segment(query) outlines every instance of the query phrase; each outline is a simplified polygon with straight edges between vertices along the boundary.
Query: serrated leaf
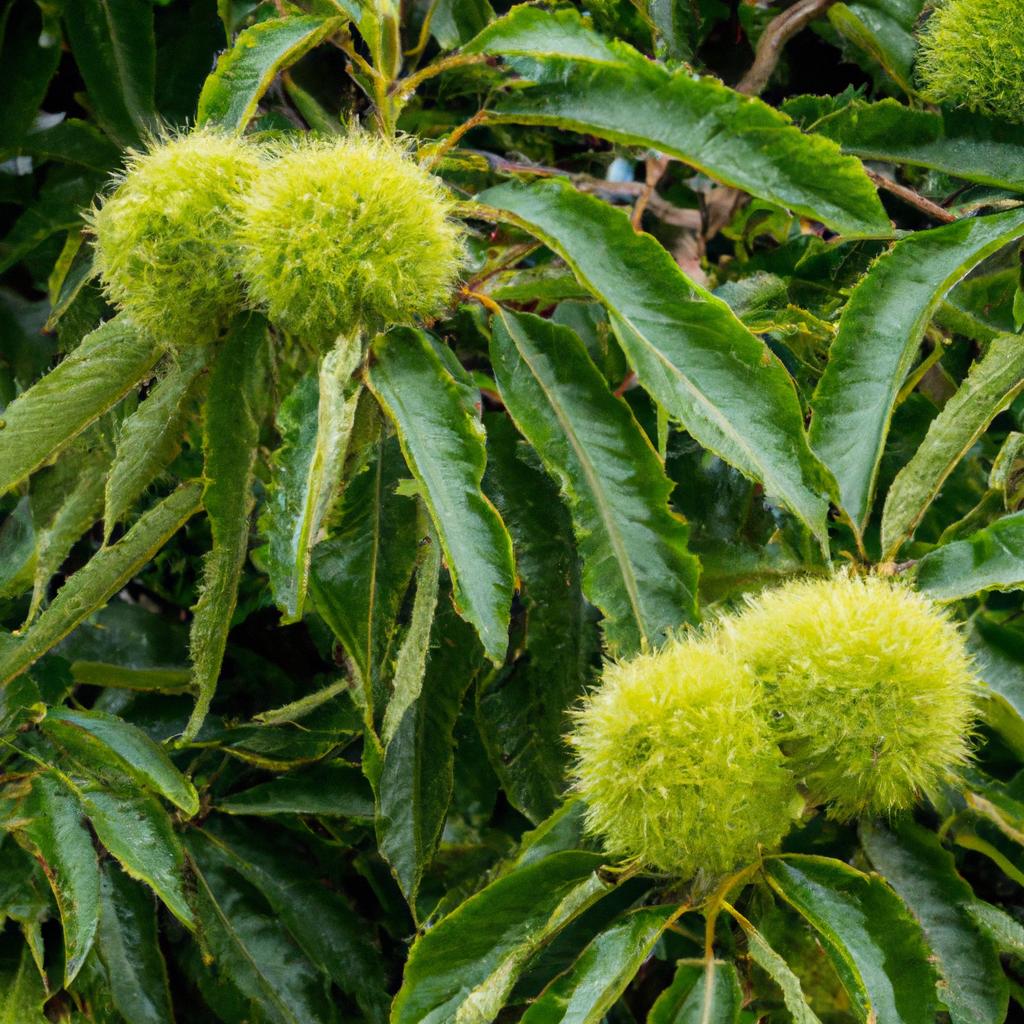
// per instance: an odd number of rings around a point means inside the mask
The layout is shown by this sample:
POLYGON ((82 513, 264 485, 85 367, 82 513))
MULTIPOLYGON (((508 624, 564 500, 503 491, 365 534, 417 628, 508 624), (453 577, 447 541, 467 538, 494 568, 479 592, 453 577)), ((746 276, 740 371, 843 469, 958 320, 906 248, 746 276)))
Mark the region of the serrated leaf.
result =
POLYGON ((243 30, 235 40, 233 47, 221 55, 213 72, 206 80, 199 98, 196 122, 197 126, 212 125, 241 134, 256 110, 258 103, 277 75, 295 62, 343 25, 342 19, 308 15, 297 15, 284 18, 261 21, 243 30))
POLYGON ((978 928, 994 942, 1000 952, 1011 954, 1019 959, 1024 959, 1024 925, 999 908, 982 900, 974 899, 966 905, 967 913, 978 928))
POLYGON ((990 590, 1016 590, 1024 587, 1024 511, 1004 517, 964 539, 943 545, 929 552, 916 565, 916 581, 919 588, 938 601, 952 601, 990 590))
POLYGON ((733 964, 712 959, 704 968, 685 963, 679 965, 671 984, 656 1000, 647 1019, 647 1024, 738 1024, 743 1003, 743 993, 736 968, 733 964))
POLYGON ((434 856, 448 811, 453 785, 454 728, 465 693, 484 665, 484 654, 473 633, 456 615, 447 594, 442 595, 430 634, 430 651, 420 692, 397 722, 393 736, 385 748, 378 778, 371 779, 377 794, 377 832, 379 848, 411 906, 414 906, 423 871, 434 856))
POLYGON ((405 458, 419 483, 439 537, 453 583, 456 605, 461 615, 475 626, 489 658, 496 663, 503 662, 507 645, 510 608, 514 587, 514 571, 511 541, 497 511, 480 490, 486 459, 482 425, 466 408, 458 387, 422 332, 398 328, 378 337, 373 346, 375 359, 369 371, 368 384, 396 424, 405 458))
POLYGON ((62 783, 48 773, 41 773, 32 779, 31 789, 18 808, 16 820, 7 822, 7 828, 15 828, 15 837, 40 861, 53 891, 61 917, 65 946, 64 984, 69 986, 80 970, 92 946, 98 925, 100 880, 98 863, 91 836, 85 825, 84 811, 76 795, 62 783))
POLYGON ((623 917, 597 935, 585 949, 568 973, 555 980, 522 1016, 522 1024, 599 1024, 625 990, 649 955, 676 910, 675 906, 660 906, 638 910, 623 917))
POLYGON ((382 957, 368 936, 368 924, 357 916, 340 894, 324 886, 318 878, 311 876, 305 861, 276 846, 268 848, 262 831, 256 832, 234 822, 220 820, 211 822, 203 834, 224 862, 261 892, 281 922, 317 968, 357 1001, 368 1021, 381 1022, 386 1020, 389 1001, 382 957))
POLYGON ((505 415, 488 419, 488 465, 485 483, 513 538, 520 584, 518 593, 526 615, 524 654, 506 669, 481 681, 477 688, 477 722, 494 768, 512 805, 537 823, 557 809, 566 785, 568 709, 594 673, 591 664, 600 647, 594 612, 581 594, 582 568, 572 530, 572 521, 554 483, 505 415))
POLYGON ((115 525, 125 519, 136 501, 178 454, 192 407, 202 386, 204 370, 211 356, 210 350, 201 346, 187 349, 176 356, 176 361, 150 391, 147 397, 123 424, 117 442, 114 456, 105 485, 104 536, 108 542, 115 525))
POLYGON ((237 598, 238 584, 247 555, 250 517, 254 503, 253 482, 260 430, 268 411, 272 359, 270 334, 266 320, 255 314, 238 316, 223 340, 210 379, 203 429, 206 483, 202 499, 212 530, 212 547, 205 559, 202 591, 194 609, 190 635, 190 654, 193 664, 193 683, 198 694, 196 706, 182 735, 183 744, 194 739, 206 715, 215 690, 237 598))
POLYGON ((289 814, 352 818, 371 820, 374 814, 373 794, 362 772, 358 767, 339 760, 332 760, 298 771, 289 773, 233 794, 217 803, 217 810, 228 814, 261 816, 289 814))
POLYGON ((2 445, 0 449, 0 493, 8 490, 62 450, 83 430, 119 401, 149 375, 161 357, 160 349, 123 317, 115 317, 91 332, 74 351, 38 382, 7 406, 3 414, 2 445))
POLYGON ((907 820, 892 830, 862 822, 860 829, 861 842, 872 864, 901 897, 920 924, 942 980, 939 984, 939 999, 948 1008, 953 1024, 1000 1024, 1005 1019, 1008 1003, 1008 989, 995 946, 979 932, 967 909, 974 899, 972 888, 958 875, 953 857, 941 846, 936 836, 907 820))
POLYGON ((946 292, 987 256, 1024 234, 1024 208, 966 220, 915 233, 900 241, 876 261, 854 289, 844 309, 829 354, 828 364, 815 392, 810 437, 812 446, 836 477, 842 506, 859 532, 866 525, 896 397, 913 362, 926 327, 938 309, 946 292))
POLYGON ((152 7, 141 8, 132 0, 67 0, 63 8, 64 21, 76 65, 85 82, 91 109, 99 123, 122 147, 136 146, 158 127, 158 118, 155 106, 155 48, 152 7))
POLYGON ((494 318, 491 351, 492 364, 504 403, 522 433, 533 444, 549 473, 558 480, 571 508, 583 563, 583 588, 590 601, 605 613, 604 631, 611 650, 623 656, 657 644, 674 628, 696 620, 697 561, 686 549, 687 528, 667 507, 671 486, 654 450, 624 402, 613 395, 574 332, 530 314, 505 312, 494 318))
POLYGON ((765 862, 765 870, 771 887, 803 916, 817 932, 850 999, 852 1011, 859 1021, 881 1024, 933 1024, 935 1017, 935 979, 921 931, 896 895, 881 880, 865 875, 844 863, 821 857, 793 855, 765 862))
POLYGON ((894 557, 903 541, 910 537, 949 476, 966 453, 982 435, 997 415, 1008 407, 1024 386, 1024 336, 1007 334, 991 342, 983 358, 972 366, 969 375, 931 423, 926 437, 910 461, 899 472, 890 488, 884 505, 881 529, 883 558, 894 557))
POLYGON ((134 1024, 173 1024, 174 1018, 166 967, 159 945, 156 906, 150 894, 109 860, 102 865, 100 893, 101 905, 96 950, 105 967, 113 1003, 124 1018, 134 1024))
POLYGON ((888 74, 906 93, 915 94, 913 64, 916 49, 915 28, 922 6, 922 0, 851 0, 851 2, 832 5, 828 11, 828 18, 834 28, 881 65, 888 74))
POLYGON ((507 874, 474 895, 416 940, 407 959, 402 986, 392 1007, 392 1024, 487 1024, 496 1018, 528 960, 562 929, 612 889, 596 872, 604 859, 598 855, 575 851, 555 854, 507 874))
POLYGON ((67 581, 49 606, 19 640, 0 651, 0 687, 21 673, 52 648, 124 586, 199 508, 203 488, 196 481, 183 485, 140 518, 126 535, 114 545, 102 549, 67 581))
POLYGON ((199 799, 193 784, 177 770, 164 750, 138 727, 116 716, 101 711, 77 710, 69 708, 51 708, 40 728, 60 745, 66 748, 88 769, 94 768, 101 773, 112 767, 127 775, 140 785, 163 796, 191 817, 199 811, 199 799))
POLYGON ((311 556, 340 488, 341 474, 359 396, 359 383, 351 378, 361 358, 361 347, 351 339, 341 338, 323 359, 318 372, 303 378, 282 404, 278 413, 278 430, 282 437, 282 445, 274 457, 274 470, 262 524, 268 541, 264 564, 283 623, 297 622, 302 616, 309 579, 311 556))
POLYGON ((768 493, 783 502, 824 542, 828 492, 833 485, 808 446, 800 404, 793 383, 780 361, 742 324, 725 303, 688 280, 665 249, 649 235, 635 232, 626 214, 555 181, 526 186, 512 182, 481 193, 478 201, 525 228, 559 254, 569 265, 582 283, 609 308, 615 333, 642 385, 696 440, 748 476, 763 483, 768 493))
POLYGON ((686 68, 673 72, 619 42, 610 44, 588 28, 574 10, 549 12, 523 4, 487 28, 467 49, 490 54, 532 58, 530 64, 516 63, 518 72, 541 82, 525 89, 519 84, 495 104, 487 119, 515 123, 548 125, 603 137, 624 145, 648 147, 677 158, 717 180, 810 217, 844 233, 889 235, 891 228, 875 190, 858 160, 842 155, 835 143, 801 133, 785 116, 756 98, 739 94, 712 77, 697 77, 686 68))
POLYGON ((5 957, 0 958, 0 1024, 49 1024, 49 1020, 44 1014, 42 1008, 48 997, 41 975, 33 959, 29 944, 17 943, 18 954, 15 958, 5 957))

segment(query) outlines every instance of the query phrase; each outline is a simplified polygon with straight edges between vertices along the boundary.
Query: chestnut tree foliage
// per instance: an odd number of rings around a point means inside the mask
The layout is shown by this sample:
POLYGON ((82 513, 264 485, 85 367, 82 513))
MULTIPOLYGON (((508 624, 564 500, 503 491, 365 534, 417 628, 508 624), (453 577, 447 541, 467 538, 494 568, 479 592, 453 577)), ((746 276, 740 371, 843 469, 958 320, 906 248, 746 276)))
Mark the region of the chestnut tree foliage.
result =
MULTIPOLYGON (((1024 133, 1020 56, 998 61, 998 83, 969 91, 987 65, 943 50, 973 0, 9 0, 0 14, 0 1023, 94 1022, 94 1024, 1000 1024, 1024 997, 1024 133), (931 787, 916 808, 893 815, 835 815, 816 805, 806 787, 766 829, 782 845, 718 871, 714 843, 689 878, 626 861, 586 830, 587 809, 570 784, 573 747, 565 739, 608 658, 626 662, 732 613, 747 596, 796 577, 884 575, 922 592, 959 622, 980 681, 971 762, 931 787), (259 188, 239 202, 260 255, 258 289, 235 277, 229 230, 205 217, 202 175, 182 174, 193 236, 164 268, 150 234, 104 204, 141 152, 197 128, 297 167, 292 189, 259 188), (448 287, 452 268, 426 249, 420 275, 400 244, 421 223, 407 194, 346 222, 308 199, 337 144, 417 162, 460 241, 459 281, 426 318, 362 317, 341 336, 322 330, 318 293, 346 311, 414 308, 394 288, 448 287), (102 252, 134 272, 173 286, 141 326, 103 289, 93 235, 106 219, 121 241, 102 252), (201 285, 243 307, 223 322, 194 301, 201 285), (225 230, 225 259, 200 255, 225 230), (287 289, 288 320, 277 322, 273 300, 287 289)), ((780 770, 730 708, 715 716, 715 759, 780 770)), ((1009 0, 985 4, 988 55, 1019 44, 1022 20, 1009 0)), ((648 750, 603 769, 654 791, 661 784, 648 750)), ((708 675, 691 660, 695 717, 708 675)))

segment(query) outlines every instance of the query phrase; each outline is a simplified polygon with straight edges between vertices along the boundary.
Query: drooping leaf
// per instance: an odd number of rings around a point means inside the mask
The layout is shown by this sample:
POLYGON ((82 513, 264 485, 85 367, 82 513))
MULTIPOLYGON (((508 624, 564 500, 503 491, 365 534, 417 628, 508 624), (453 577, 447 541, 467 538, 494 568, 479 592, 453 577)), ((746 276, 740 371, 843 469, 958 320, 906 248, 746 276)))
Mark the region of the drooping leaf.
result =
POLYGON ((193 784, 175 768, 163 748, 136 726, 116 716, 95 710, 77 710, 69 708, 52 708, 40 728, 76 756, 86 768, 103 772, 113 768, 129 776, 141 786, 161 795, 191 816, 199 811, 199 799, 193 784))
POLYGON ((553 813, 563 795, 568 748, 563 739, 569 727, 567 709, 581 693, 592 672, 591 663, 600 645, 593 612, 584 599, 581 586, 582 569, 572 530, 572 520, 559 496, 556 484, 544 471, 505 416, 493 416, 488 422, 488 466, 485 483, 513 538, 520 581, 520 599, 526 614, 524 653, 512 666, 481 681, 477 689, 477 721, 493 767, 513 805, 536 823, 553 813))
POLYGON ((1024 756, 1024 637, 1015 630, 999 623, 983 614, 977 614, 972 619, 965 636, 975 672, 984 685, 981 701, 982 714, 985 720, 1019 756, 1024 756))
POLYGON ((933 1024, 935 1017, 935 980, 921 930, 897 896, 880 880, 864 874, 839 861, 811 856, 791 856, 766 862, 766 873, 772 888, 800 913, 817 932, 849 997, 857 1020, 882 1024, 933 1024))
POLYGON ((278 429, 284 441, 274 460, 274 474, 263 522, 268 541, 265 563, 272 590, 284 624, 300 620, 308 586, 312 551, 339 492, 340 478, 359 394, 359 385, 351 377, 361 356, 360 346, 343 337, 323 359, 318 372, 303 378, 279 409, 278 429))
POLYGON ((43 32, 44 22, 43 13, 35 3, 23 1, 9 4, 3 14, 3 23, 0 27, 0 64, 5 70, 6 85, 4 102, 0 107, 0 137, 5 148, 18 146, 32 125, 59 61, 61 48, 58 40, 43 32))
POLYGON ((139 519, 128 533, 114 545, 102 549, 81 569, 68 579, 51 604, 19 640, 0 651, 0 687, 17 676, 58 643, 93 612, 105 603, 132 578, 199 508, 202 491, 201 483, 193 482, 183 485, 139 519))
POLYGON ((152 389, 146 399, 123 424, 105 486, 104 534, 108 542, 115 525, 123 521, 138 498, 177 455, 193 403, 202 386, 204 370, 210 358, 210 350, 196 346, 178 354, 175 363, 152 389))
POLYGON ((453 582, 456 607, 477 630, 489 658, 497 664, 504 660, 514 579, 511 540, 496 510, 479 489, 486 461, 482 425, 464 406, 458 387, 422 332, 399 328, 377 338, 372 349, 375 357, 367 383, 395 422, 405 458, 421 486, 423 498, 429 508, 453 582))
POLYGON ((507 874, 473 896, 415 941, 406 964, 403 983, 393 1005, 391 1024, 441 1024, 461 1018, 485 1024, 495 1019, 527 961, 563 928, 609 892, 611 887, 595 873, 603 859, 598 855, 576 851, 554 854, 507 874), (494 921, 503 921, 503 927, 494 928, 494 921))
POLYGON ((828 364, 815 392, 810 437, 812 446, 837 478, 841 503, 857 530, 863 529, 869 515, 880 462, 898 393, 912 364, 924 332, 947 291, 984 258, 1024 233, 1024 209, 1014 209, 985 217, 971 218, 930 230, 917 232, 898 242, 874 263, 853 291, 843 311, 836 336, 830 348, 828 364))
POLYGON ((735 92, 712 77, 697 77, 687 69, 673 72, 622 43, 609 43, 587 26, 573 9, 551 12, 523 4, 485 29, 467 50, 518 58, 516 70, 540 83, 528 88, 517 87, 496 103, 488 118, 507 122, 548 125, 603 137, 624 145, 650 147, 685 162, 713 178, 810 217, 844 233, 888 235, 891 229, 875 190, 858 161, 842 155, 835 143, 801 133, 786 117, 758 99, 735 92))
MULTIPOLYGON (((113 140, 89 122, 75 118, 66 118, 55 124, 34 128, 23 141, 21 149, 32 156, 75 164, 103 173, 108 173, 116 167, 120 159, 120 149, 113 140)), ((93 276, 91 252, 80 249, 53 303, 53 308, 48 322, 51 326, 66 307, 69 294, 84 282, 93 276)))
POLYGON ((267 413, 272 361, 268 323, 256 314, 238 316, 222 343, 210 379, 203 429, 206 481, 202 502, 210 521, 213 542, 204 564, 203 588, 195 608, 190 635, 190 652, 193 665, 193 682, 198 695, 195 708, 181 739, 185 743, 194 738, 202 724, 216 688, 231 621, 236 606, 238 585, 248 548, 250 515, 255 501, 252 486, 260 430, 267 413))
POLYGON ((431 33, 443 49, 452 49, 468 42, 482 30, 494 17, 494 11, 489 0, 438 0, 433 4, 430 25, 431 33))
POLYGON ((648 1024, 738 1024, 743 1003, 743 994, 737 971, 733 964, 713 959, 704 968, 680 963, 670 986, 658 997, 647 1019, 648 1024))
POLYGON ((531 1006, 522 1018, 523 1024, 600 1024, 608 1011, 620 997, 652 950, 675 911, 675 906, 660 906, 641 909, 625 916, 600 933, 587 947, 568 973, 555 981, 531 1006))
POLYGON ((262 816, 284 814, 295 814, 353 818, 371 820, 374 814, 373 795, 362 772, 358 767, 339 760, 331 760, 300 771, 286 774, 231 795, 217 803, 217 809, 228 814, 262 816))
POLYGON ((1024 336, 1006 335, 992 341, 984 357, 974 365, 964 382, 931 423, 926 437, 911 460, 899 472, 890 488, 884 505, 881 530, 883 556, 894 557, 904 539, 909 538, 955 467, 988 427, 992 420, 1011 403, 1024 386, 1024 336))
POLYGON ((870 55, 905 92, 914 94, 913 62, 916 49, 915 28, 924 0, 851 0, 830 6, 828 16, 832 26, 853 43, 870 55))
POLYGON ((131 0, 67 0, 63 8, 65 25, 76 64, 85 82, 92 110, 103 128, 123 147, 136 146, 157 128, 158 120, 155 105, 155 48, 152 7, 140 7, 131 0))
POLYGON ((624 213, 555 181, 526 186, 512 182, 484 192, 477 199, 502 217, 520 224, 554 250, 568 263, 581 282, 611 310, 613 328, 643 387, 703 445, 748 476, 764 484, 766 490, 796 513, 819 538, 824 538, 830 484, 822 467, 809 449, 795 387, 779 360, 743 326, 726 304, 687 279, 668 253, 650 236, 635 232, 624 213))
POLYGON ((8 821, 6 827, 14 829, 16 838, 39 860, 51 886, 60 912, 65 944, 64 985, 69 985, 79 972, 93 944, 99 919, 100 877, 96 853, 86 825, 84 811, 76 795, 60 781, 44 771, 33 778, 30 791, 20 804, 15 821, 8 821))
POLYGON ((948 1008, 953 1024, 1000 1024, 1005 1019, 1008 1002, 1008 989, 995 947, 978 929, 970 916, 969 907, 975 898, 971 889, 958 874, 952 857, 933 834, 907 820, 894 831, 862 822, 860 833, 863 845, 873 865, 897 892, 920 923, 940 976, 939 999, 948 1008))
POLYGON ((149 375, 162 355, 159 348, 123 317, 115 317, 92 332, 71 355, 8 406, 4 412, 3 443, 0 447, 0 492, 8 490, 62 450, 83 430, 119 401, 149 375))
POLYGON ((504 313, 494 318, 491 357, 502 398, 521 432, 537 450, 549 473, 558 480, 571 508, 583 563, 583 588, 589 599, 605 613, 605 635, 612 650, 626 656, 646 646, 656 646, 673 628, 696 620, 697 561, 686 549, 687 529, 666 504, 672 488, 652 446, 625 404, 612 394, 575 333, 531 314, 504 313))
POLYGON ((936 600, 952 601, 990 590, 1016 590, 1024 586, 1024 511, 1004 517, 964 539, 940 546, 922 557, 916 568, 917 586, 936 600))
POLYGON ((113 1003, 124 1018, 135 1024, 173 1024, 174 1018, 166 966, 159 946, 156 906, 150 894, 109 860, 101 867, 100 916, 95 948, 105 966, 113 1003))
POLYGON ((49 1020, 44 1014, 42 1008, 48 996, 28 943, 17 943, 18 955, 14 958, 6 956, 0 957, 0 1024, 49 1024, 49 1020))
POLYGON ((213 73, 207 78, 198 101, 197 125, 211 124, 241 134, 256 110, 258 103, 277 75, 295 62, 342 26, 342 19, 313 15, 296 15, 288 17, 258 22, 240 32, 231 49, 222 54, 213 73))

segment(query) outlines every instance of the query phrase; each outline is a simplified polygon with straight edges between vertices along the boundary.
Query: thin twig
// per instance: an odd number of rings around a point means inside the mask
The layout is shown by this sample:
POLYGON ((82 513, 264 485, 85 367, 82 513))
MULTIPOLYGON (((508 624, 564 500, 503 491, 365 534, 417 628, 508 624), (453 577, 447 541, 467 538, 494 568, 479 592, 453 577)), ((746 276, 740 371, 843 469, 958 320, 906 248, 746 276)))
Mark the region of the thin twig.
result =
POLYGON ((735 88, 738 92, 748 95, 759 95, 767 85, 777 65, 786 43, 813 20, 827 10, 837 0, 799 0, 795 4, 775 17, 766 27, 757 43, 754 62, 735 88))
POLYGON ((865 168, 867 174, 875 185, 885 189, 934 219, 942 223, 952 223, 958 219, 955 215, 913 190, 872 170, 865 168))

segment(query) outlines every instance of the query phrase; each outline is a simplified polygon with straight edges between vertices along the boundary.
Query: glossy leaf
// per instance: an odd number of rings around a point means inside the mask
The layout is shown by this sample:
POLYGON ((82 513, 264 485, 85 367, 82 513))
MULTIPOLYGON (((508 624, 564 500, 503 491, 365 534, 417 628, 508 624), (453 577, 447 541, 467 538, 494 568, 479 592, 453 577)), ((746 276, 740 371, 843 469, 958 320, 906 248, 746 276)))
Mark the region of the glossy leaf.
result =
POLYGON ((149 375, 159 360, 161 352, 152 342, 122 317, 116 317, 93 331, 71 355, 8 406, 4 412, 3 444, 0 448, 0 492, 8 490, 62 450, 83 430, 114 405, 149 375))
POLYGON ((1024 756, 1024 637, 1015 630, 999 623, 982 613, 972 618, 966 637, 975 672, 984 685, 982 708, 984 718, 1020 756, 1024 756))
POLYGON ((917 586, 938 601, 952 601, 990 590, 1015 590, 1024 587, 1024 512, 1004 517, 964 539, 946 544, 926 554, 918 563, 916 569, 917 586))
POLYGON ((422 332, 399 328, 379 337, 373 347, 374 361, 370 369, 368 384, 396 424, 404 455, 419 484, 437 530, 455 590, 455 602, 461 614, 476 627, 488 657, 497 664, 504 660, 514 579, 511 540, 495 508, 479 490, 486 460, 482 427, 463 404, 458 387, 422 332))
POLYGON ((1001 952, 1011 954, 1019 959, 1024 958, 1024 925, 999 908, 982 900, 974 900, 965 907, 971 919, 982 932, 987 935, 1001 952))
POLYGON ((410 952, 401 988, 393 1005, 391 1024, 441 1024, 458 1019, 474 1019, 484 1024, 495 1019, 527 961, 564 927, 608 893, 610 887, 595 874, 602 861, 601 856, 576 851, 554 854, 506 875, 473 896, 417 939, 410 952), (506 922, 503 928, 494 928, 495 921, 506 922))
POLYGON ((674 905, 642 909, 627 915, 599 934, 587 947, 568 973, 555 981, 528 1010, 522 1018, 523 1024, 600 1024, 608 1010, 614 1005, 649 955, 675 910, 674 905))
POLYGON ((105 486, 104 536, 108 542, 115 525, 125 520, 133 505, 179 452, 185 428, 192 411, 192 405, 203 385, 203 375, 211 354, 208 349, 197 347, 188 349, 177 355, 176 362, 151 390, 146 399, 123 424, 105 486))
POLYGON ((903 541, 909 538, 953 470, 1001 411, 1007 408, 1024 386, 1024 336, 1006 335, 992 341, 982 359, 974 365, 964 382, 931 423, 926 437, 911 460, 900 470, 889 490, 883 511, 881 531, 883 552, 889 557, 895 555, 903 541))
POLYGON ((878 259, 857 285, 844 308, 837 333, 829 352, 829 362, 814 395, 810 437, 812 446, 837 478, 841 503, 857 530, 862 530, 869 514, 880 462, 898 392, 913 362, 924 331, 948 290, 986 257, 1024 233, 1024 210, 1014 209, 985 217, 972 218, 913 234, 897 243, 878 259))
POLYGON ((968 909, 974 898, 970 888, 957 872, 953 858, 931 833, 908 821, 892 831, 881 826, 861 825, 861 840, 873 865, 897 892, 920 924, 942 980, 939 984, 939 999, 948 1008, 953 1024, 1001 1024, 1007 1013, 1008 989, 995 947, 976 927, 968 909))
POLYGON ((625 655, 659 643, 673 628, 696 619, 697 560, 686 550, 687 529, 667 506, 671 486, 652 446, 623 401, 613 396, 574 332, 532 315, 506 312, 494 318, 491 357, 502 398, 521 432, 531 442, 568 499, 583 561, 583 588, 589 599, 605 613, 604 631, 612 651, 625 655))
POLYGON ((139 519, 128 533, 114 545, 102 549, 82 568, 68 579, 51 604, 17 642, 0 651, 0 685, 4 685, 31 665, 120 590, 131 579, 198 509, 201 498, 201 485, 196 482, 183 485, 139 519))
POLYGON ((341 338, 322 361, 318 373, 305 377, 281 405, 278 415, 278 428, 283 444, 274 457, 274 473, 263 522, 268 541, 265 563, 274 597, 285 624, 301 619, 308 586, 311 556, 340 488, 340 479, 358 399, 358 383, 351 378, 361 356, 360 346, 348 338, 341 338))
POLYGON ((337 760, 331 760, 301 771, 289 773, 233 794, 217 803, 217 809, 228 814, 262 816, 282 814, 296 814, 364 819, 372 819, 374 813, 373 796, 361 770, 356 766, 337 760))
POLYGON ((712 959, 705 968, 680 963, 670 986, 656 1000, 647 1019, 647 1024, 738 1024, 743 1003, 743 995, 737 971, 733 964, 712 959))
POLYGON ((199 98, 196 124, 201 125, 211 124, 241 134, 254 114, 260 100, 277 75, 341 27, 341 19, 307 15, 297 15, 284 18, 262 21, 243 30, 238 36, 232 48, 222 54, 213 73, 207 78, 199 98))
POLYGON ((743 326, 726 304, 687 279, 666 251, 649 236, 635 231, 624 213, 555 181, 528 186, 508 182, 477 197, 499 217, 519 224, 559 254, 588 289, 610 309, 614 330, 643 387, 701 444, 750 477, 763 483, 768 493, 786 504, 822 539, 825 534, 826 495, 831 487, 822 467, 808 447, 795 387, 779 360, 743 326))
POLYGON ((215 690, 237 598, 238 585, 248 549, 250 515, 255 501, 252 490, 259 435, 269 402, 271 343, 267 322, 258 315, 241 315, 222 342, 210 379, 203 429, 206 482, 202 501, 210 521, 213 543, 205 561, 203 587, 193 615, 190 637, 190 652, 193 665, 193 682, 198 695, 195 709, 184 732, 182 742, 193 740, 202 724, 215 690))
POLYGON ((76 756, 87 769, 94 767, 101 772, 114 768, 126 774, 140 785, 163 796, 191 817, 199 811, 199 799, 193 784, 175 768, 164 750, 137 727, 116 716, 99 711, 76 710, 71 708, 52 708, 40 728, 76 756))
POLYGON ((881 880, 867 876, 843 863, 821 857, 791 856, 765 863, 769 884, 815 928, 851 1000, 852 1010, 858 1020, 883 1024, 932 1024, 935 1018, 935 979, 920 928, 897 897, 881 880))
POLYGON ((672 72, 621 43, 610 44, 586 26, 575 11, 546 12, 523 4, 484 30, 468 49, 497 55, 533 58, 541 67, 517 65, 517 69, 541 83, 528 88, 517 87, 494 105, 490 120, 546 125, 597 135, 623 145, 649 147, 676 158, 719 181, 818 220, 839 232, 888 235, 891 228, 874 188, 857 160, 843 156, 833 142, 803 134, 783 115, 756 98, 740 94, 711 77, 695 77, 688 69, 672 72))
POLYGON ((844 36, 867 53, 908 93, 914 93, 913 61, 916 49, 915 27, 923 5, 922 0, 852 0, 830 6, 828 16, 833 27, 844 36))

